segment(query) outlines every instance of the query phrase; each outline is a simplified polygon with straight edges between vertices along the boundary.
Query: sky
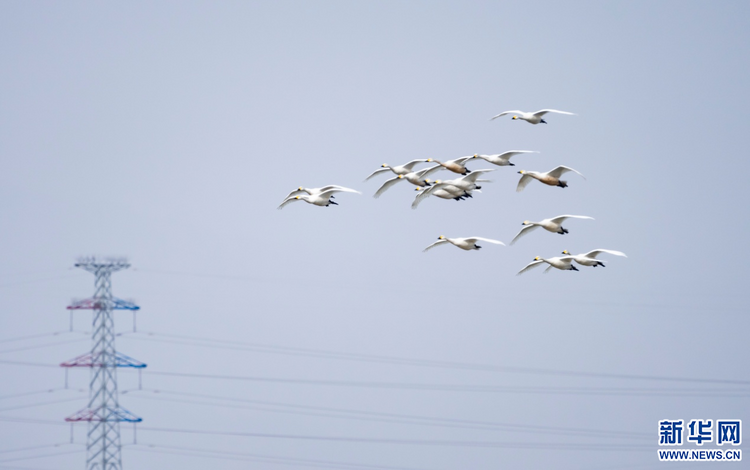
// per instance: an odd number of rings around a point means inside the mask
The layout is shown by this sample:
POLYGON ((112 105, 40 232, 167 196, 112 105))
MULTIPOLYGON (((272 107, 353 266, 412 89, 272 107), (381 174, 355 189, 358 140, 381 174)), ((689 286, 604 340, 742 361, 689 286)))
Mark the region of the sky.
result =
POLYGON ((308 468, 479 470, 502 468, 575 470, 739 467, 743 464, 658 462, 658 421, 665 419, 749 419, 748 278, 743 261, 750 230, 743 137, 749 120, 748 4, 743 2, 363 2, 4 2, 0 5, 0 304, 0 468, 73 469, 85 466, 86 425, 69 426, 62 420, 87 405, 89 371, 70 370, 67 385, 60 363, 91 349, 91 311, 68 313, 67 304, 93 294, 93 275, 72 267, 80 256, 127 257, 132 267, 113 275, 113 294, 138 303, 136 332, 130 312, 116 312, 117 350, 148 364, 140 379, 133 370, 118 370, 121 405, 142 418, 135 440, 132 425, 122 425, 122 468, 308 468), (363 180, 383 163, 398 165, 417 158, 449 159, 516 149, 540 152, 513 157, 515 168, 470 161, 469 169, 495 169, 472 199, 458 202, 429 198, 413 211, 414 186, 402 181, 374 200, 385 175, 363 180), (628 257, 601 256, 607 267, 514 275, 534 258, 601 248, 623 251, 628 257), (337 206, 319 207, 297 202, 276 210, 290 190, 339 184, 363 193, 336 195, 337 206), (577 169, 564 189, 533 183, 517 194, 518 170, 548 171, 560 164, 577 169), (564 236, 537 230, 509 246, 524 220, 536 221, 562 214, 586 215, 596 220, 568 220, 564 236), (422 252, 440 236, 497 238, 507 245, 464 251, 449 245, 422 252), (577 113, 546 116, 547 126, 491 117, 503 111, 549 108, 577 113))

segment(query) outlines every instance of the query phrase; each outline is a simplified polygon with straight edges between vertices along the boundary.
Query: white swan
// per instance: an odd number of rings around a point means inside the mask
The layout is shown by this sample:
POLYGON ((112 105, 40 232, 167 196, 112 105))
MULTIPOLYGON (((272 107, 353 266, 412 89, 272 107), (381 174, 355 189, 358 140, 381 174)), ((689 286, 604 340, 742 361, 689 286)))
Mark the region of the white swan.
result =
POLYGON ((563 188, 567 187, 567 182, 559 179, 562 174, 571 171, 576 173, 585 179, 586 179, 579 171, 561 165, 545 173, 533 171, 526 171, 522 170, 518 172, 522 176, 518 184, 516 191, 521 192, 533 178, 545 184, 552 186, 558 186, 563 188))
MULTIPOLYGON (((415 210, 421 202, 423 200, 428 196, 436 196, 443 199, 452 199, 458 201, 463 200, 466 198, 472 198, 472 191, 465 191, 452 185, 437 187, 434 185, 426 189, 420 187, 416 187, 416 191, 420 191, 410 207, 415 210)), ((480 190, 476 190, 477 192, 481 192, 480 190)))
POLYGON ((492 117, 490 120, 493 120, 499 117, 510 114, 514 114, 512 120, 524 120, 532 124, 548 123, 542 119, 545 114, 550 113, 555 113, 569 115, 575 115, 575 113, 568 112, 551 109, 544 109, 534 112, 527 112, 516 110, 506 111, 492 117))
POLYGON ((571 255, 566 249, 561 253, 572 257, 576 263, 585 266, 591 266, 595 267, 600 266, 605 267, 605 265, 599 260, 595 258, 601 253, 606 253, 618 256, 627 257, 623 252, 613 250, 601 249, 597 249, 586 253, 575 255, 571 255))
POLYGON ((550 232, 562 234, 567 234, 568 230, 562 227, 562 222, 568 218, 588 219, 593 220, 593 218, 588 216, 568 215, 562 215, 555 217, 542 220, 538 222, 526 221, 522 222, 523 227, 510 243, 512 245, 522 236, 532 231, 538 227, 541 227, 550 232))
POLYGON ((478 250, 482 247, 475 244, 478 241, 482 241, 494 244, 504 245, 504 243, 500 241, 480 237, 458 238, 447 238, 441 235, 439 236, 437 241, 427 247, 423 251, 425 252, 436 246, 449 243, 464 250, 478 250))
POLYGON ((285 200, 290 197, 298 194, 305 193, 309 195, 313 195, 318 194, 329 189, 349 189, 338 185, 329 185, 319 188, 311 188, 299 187, 295 190, 291 192, 284 198, 285 200))
POLYGON ((520 275, 527 271, 544 263, 550 264, 545 271, 546 274, 552 267, 562 270, 568 270, 579 271, 576 267, 571 264, 573 260, 573 256, 555 257, 547 259, 541 258, 537 256, 534 260, 516 274, 520 275))
POLYGON ((421 163, 430 162, 432 159, 415 159, 405 164, 398 166, 391 167, 387 164, 382 164, 380 169, 376 170, 368 176, 365 180, 366 181, 370 179, 374 176, 381 173, 385 172, 390 171, 397 175, 405 175, 413 171, 413 168, 416 164, 421 163))
POLYGON ((352 189, 341 187, 326 190, 315 194, 290 196, 285 199, 277 209, 281 209, 290 203, 301 200, 314 205, 327 207, 329 204, 339 205, 335 202, 330 200, 333 194, 339 192, 351 192, 361 194, 360 192, 352 189))
POLYGON ((471 192, 476 190, 480 192, 481 187, 475 183, 480 182, 490 182, 490 180, 482 179, 477 178, 482 174, 491 171, 496 171, 491 169, 477 170, 461 178, 447 181, 435 180, 430 188, 419 193, 412 204, 412 209, 416 209, 423 199, 431 195, 435 194, 435 191, 442 190, 458 196, 472 197, 471 192))
POLYGON ((501 154, 489 155, 485 155, 475 154, 473 158, 480 158, 490 163, 500 166, 515 166, 515 164, 510 162, 509 159, 514 156, 519 154, 530 153, 539 153, 538 151, 516 150, 511 150, 513 151, 508 151, 501 154))
POLYGON ((438 187, 450 186, 454 186, 465 191, 470 191, 476 189, 481 189, 481 186, 477 186, 478 177, 485 173, 496 171, 493 169, 473 170, 471 173, 460 178, 449 180, 435 180, 434 185, 438 187))
POLYGON ((416 186, 431 186, 430 180, 425 177, 442 168, 440 164, 435 166, 423 169, 417 172, 411 172, 404 175, 399 175, 386 181, 376 192, 373 197, 377 198, 389 188, 398 182, 404 180, 408 181, 416 186))
POLYGON ((443 162, 434 159, 430 159, 448 170, 458 174, 465 175, 471 172, 471 170, 468 170, 465 166, 466 162, 471 159, 476 157, 472 155, 470 156, 466 156, 455 159, 449 161, 443 162))

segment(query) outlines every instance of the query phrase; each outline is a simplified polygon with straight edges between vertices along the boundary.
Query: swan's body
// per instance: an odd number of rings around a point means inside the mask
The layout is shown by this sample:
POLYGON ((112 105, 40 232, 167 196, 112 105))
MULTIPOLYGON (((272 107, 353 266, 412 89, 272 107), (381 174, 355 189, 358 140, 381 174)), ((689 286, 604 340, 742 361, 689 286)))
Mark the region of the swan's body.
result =
POLYGON ((464 250, 477 250, 482 248, 475 243, 478 241, 482 241, 494 244, 505 245, 500 241, 480 237, 458 238, 447 238, 441 235, 438 240, 424 249, 423 251, 427 251, 436 246, 449 243, 464 250))
MULTIPOLYGON (((416 209, 423 199, 429 196, 435 196, 444 199, 452 199, 458 201, 463 200, 466 198, 472 198, 472 191, 465 191, 454 186, 449 185, 438 187, 434 185, 426 189, 420 187, 416 187, 416 191, 420 191, 411 206, 412 209, 416 209)), ((478 192, 482 191, 476 190, 478 192)))
POLYGON ((469 156, 462 157, 445 162, 441 162, 437 160, 431 160, 440 165, 444 168, 448 170, 458 174, 465 175, 472 172, 465 167, 466 162, 474 157, 473 155, 469 156))
POLYGON ((480 158, 486 161, 494 164, 500 166, 515 166, 515 164, 510 162, 509 159, 514 156, 519 154, 530 153, 539 153, 538 151, 516 150, 511 150, 513 151, 508 151, 501 154, 489 155, 483 155, 475 154, 473 158, 480 158))
POLYGON ((561 253, 572 257, 576 263, 585 266, 591 266, 595 267, 599 266, 606 267, 601 261, 595 258, 601 253, 606 253, 618 256, 627 257, 623 252, 613 250, 601 249, 597 249, 586 253, 577 255, 571 255, 566 249, 561 253))
POLYGON ((534 112, 525 112, 517 110, 506 111, 492 117, 490 120, 493 120, 502 116, 510 114, 513 114, 513 120, 524 120, 532 124, 546 123, 543 118, 544 115, 548 113, 554 113, 570 115, 576 115, 573 113, 551 109, 545 109, 534 112))
POLYGON ((423 199, 432 195, 436 195, 436 191, 442 191, 451 194, 459 200, 463 197, 467 197, 471 198, 472 191, 478 191, 482 188, 475 183, 488 180, 481 180, 477 178, 482 174, 493 170, 477 170, 459 179, 444 181, 438 180, 434 181, 431 187, 419 193, 412 204, 412 209, 416 209, 423 199))
POLYGON ((521 192, 533 178, 547 185, 556 186, 563 188, 567 187, 567 181, 560 180, 560 177, 565 173, 571 171, 576 173, 585 179, 585 177, 578 171, 568 167, 561 165, 545 173, 533 171, 526 171, 522 170, 518 172, 522 176, 518 184, 516 191, 521 192))
POLYGON ((478 177, 487 172, 496 171, 493 169, 482 169, 480 170, 476 170, 465 176, 456 179, 443 181, 439 180, 435 181, 433 185, 444 189, 448 186, 453 186, 465 191, 471 191, 477 189, 481 189, 481 186, 477 186, 478 177))
POLYGON ((290 203, 301 200, 314 205, 328 207, 330 204, 339 205, 335 202, 330 200, 333 196, 334 193, 341 192, 351 192, 361 194, 360 192, 352 189, 341 187, 326 190, 319 193, 307 195, 300 195, 290 196, 285 199, 277 209, 281 209, 290 203))
POLYGON ((594 220, 593 218, 588 216, 568 215, 562 215, 556 217, 542 220, 538 222, 526 221, 522 222, 523 227, 510 243, 512 245, 522 236, 532 231, 538 227, 541 227, 550 232, 562 234, 567 234, 568 230, 562 227, 563 221, 569 218, 588 219, 594 220))
POLYGON ((380 169, 376 170, 367 177, 365 181, 369 180, 374 176, 378 174, 390 171, 397 175, 405 175, 413 171, 413 167, 417 164, 432 161, 429 159, 415 159, 403 165, 397 166, 392 167, 387 164, 383 164, 380 169))
POLYGON ((430 180, 425 178, 430 174, 442 168, 440 164, 424 169, 417 172, 411 172, 404 175, 399 175, 386 181, 376 192, 373 197, 378 198, 384 192, 399 181, 404 180, 408 181, 416 186, 431 186, 430 180))
POLYGON ((571 256, 567 256, 563 257, 555 257, 547 259, 536 257, 535 259, 516 274, 519 275, 544 263, 550 264, 545 271, 545 273, 549 271, 553 267, 557 269, 578 271, 579 270, 572 265, 573 257, 571 256))

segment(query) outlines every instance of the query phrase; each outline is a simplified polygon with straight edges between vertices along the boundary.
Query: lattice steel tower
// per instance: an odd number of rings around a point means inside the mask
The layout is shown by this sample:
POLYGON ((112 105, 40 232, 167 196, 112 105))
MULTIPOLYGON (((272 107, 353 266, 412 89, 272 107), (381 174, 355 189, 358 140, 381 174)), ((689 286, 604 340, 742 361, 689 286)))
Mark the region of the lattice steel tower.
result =
POLYGON ((120 432, 120 422, 139 422, 143 420, 118 405, 117 367, 127 367, 144 368, 145 364, 116 352, 113 310, 139 310, 135 304, 114 298, 111 291, 111 273, 130 267, 125 260, 102 260, 94 258, 81 259, 75 266, 95 274, 95 295, 91 298, 75 302, 66 308, 71 310, 86 309, 93 310, 92 338, 93 344, 91 351, 61 364, 62 367, 91 367, 90 396, 88 407, 65 419, 69 422, 88 422, 86 470, 122 470, 120 432))

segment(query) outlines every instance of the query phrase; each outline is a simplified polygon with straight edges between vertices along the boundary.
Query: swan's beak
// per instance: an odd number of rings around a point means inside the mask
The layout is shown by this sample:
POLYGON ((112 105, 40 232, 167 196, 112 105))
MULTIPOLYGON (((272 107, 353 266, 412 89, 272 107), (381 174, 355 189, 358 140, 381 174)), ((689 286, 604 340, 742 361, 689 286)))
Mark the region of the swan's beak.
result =
POLYGON ((524 174, 524 170, 521 170, 517 172, 520 174, 524 174))
POLYGON ((513 116, 512 119, 515 120, 517 119, 517 116, 513 116))

